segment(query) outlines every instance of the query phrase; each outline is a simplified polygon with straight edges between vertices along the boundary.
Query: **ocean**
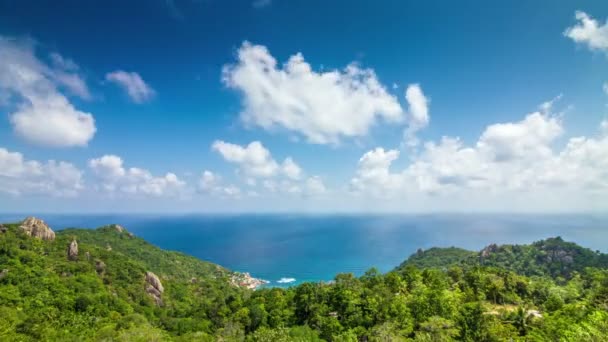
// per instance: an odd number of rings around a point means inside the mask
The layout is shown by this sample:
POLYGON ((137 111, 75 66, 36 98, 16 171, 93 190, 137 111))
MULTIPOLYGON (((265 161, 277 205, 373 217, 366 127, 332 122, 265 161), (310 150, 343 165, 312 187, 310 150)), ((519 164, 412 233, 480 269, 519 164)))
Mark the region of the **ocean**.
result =
MULTIPOLYGON (((593 249, 608 252, 608 216, 604 215, 428 215, 185 215, 57 215, 42 214, 37 216, 44 219, 55 231, 70 227, 93 228, 112 223, 119 223, 138 236, 164 249, 180 251, 240 272, 250 272, 252 276, 270 281, 269 286, 289 286, 308 281, 331 281, 338 272, 350 272, 360 275, 373 266, 383 272, 390 271, 419 248, 455 246, 474 250, 478 250, 491 243, 528 243, 549 237, 560 236, 565 239, 593 249)), ((21 220, 24 215, 0 214, 0 222, 13 222, 21 220)))

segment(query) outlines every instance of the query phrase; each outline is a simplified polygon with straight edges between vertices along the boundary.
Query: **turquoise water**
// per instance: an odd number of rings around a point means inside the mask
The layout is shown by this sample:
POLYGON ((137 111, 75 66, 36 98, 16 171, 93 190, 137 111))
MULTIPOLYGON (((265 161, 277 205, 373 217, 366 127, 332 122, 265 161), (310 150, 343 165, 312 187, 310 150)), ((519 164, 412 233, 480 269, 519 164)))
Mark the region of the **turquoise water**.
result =
MULTIPOLYGON (((455 246, 478 250, 491 243, 528 243, 537 240, 558 235, 592 249, 608 252, 608 216, 592 215, 431 215, 409 216, 337 215, 314 216, 302 215, 177 216, 121 215, 43 215, 37 215, 45 220, 56 230, 69 227, 81 227, 92 228, 111 223, 119 223, 135 234, 164 249, 175 250, 271 281, 271 286, 287 286, 307 281, 329 281, 339 272, 351 272, 359 275, 373 266, 384 272, 391 270, 419 248, 429 248, 435 246, 455 246)), ((0 215, 0 222, 19 221, 24 215, 0 215)))

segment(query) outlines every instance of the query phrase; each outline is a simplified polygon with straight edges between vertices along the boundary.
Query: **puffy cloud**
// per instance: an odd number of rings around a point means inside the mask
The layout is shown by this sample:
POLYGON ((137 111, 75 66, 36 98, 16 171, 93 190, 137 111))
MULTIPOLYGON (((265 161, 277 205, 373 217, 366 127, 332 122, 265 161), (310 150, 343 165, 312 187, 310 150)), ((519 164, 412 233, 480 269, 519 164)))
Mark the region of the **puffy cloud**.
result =
POLYGON ((399 151, 395 150, 389 150, 387 151, 383 148, 379 147, 366 153, 359 159, 357 173, 355 177, 351 180, 351 189, 357 192, 369 192, 375 195, 390 195, 390 192, 400 189, 402 180, 400 175, 391 173, 390 169, 391 165, 399 156, 399 151))
MULTIPOLYGON (((562 151, 555 151, 553 142, 564 132, 559 118, 549 113, 550 106, 542 105, 542 111, 529 114, 521 121, 488 125, 474 146, 467 146, 458 138, 444 137, 438 142, 426 142, 420 154, 412 156, 412 161, 404 170, 390 171, 391 164, 399 157, 399 151, 380 148, 365 153, 359 162, 356 174, 351 181, 351 189, 357 192, 366 193, 381 197, 401 196, 406 197, 464 195, 488 200, 500 196, 536 195, 543 194, 549 198, 571 199, 573 195, 582 198, 596 194, 608 194, 608 130, 595 137, 571 137, 562 151)), ((542 202, 528 204, 542 206, 542 202)), ((608 124, 602 123, 600 129, 608 124)))
POLYGON ((270 152, 258 141, 254 141, 244 147, 239 145, 217 140, 212 145, 212 149, 220 153, 225 160, 238 165, 240 169, 245 176, 254 177, 273 177, 282 174, 292 179, 299 179, 302 173, 301 169, 297 163, 295 163, 291 157, 286 158, 281 166, 274 160, 270 152))
POLYGON ((293 55, 281 68, 266 47, 245 42, 238 51, 238 60, 236 64, 225 66, 223 70, 223 80, 226 85, 241 92, 243 96, 243 110, 240 117, 246 124, 258 126, 267 129, 283 129, 303 135, 310 143, 325 144, 337 144, 342 138, 366 136, 371 126, 381 119, 390 122, 402 122, 404 113, 396 97, 388 93, 385 87, 378 80, 373 70, 361 68, 355 64, 350 64, 343 71, 338 70, 315 72, 300 53, 293 55))
POLYGON ((186 183, 181 180, 173 173, 167 173, 166 175, 158 177, 154 176, 147 170, 133 167, 126 169, 123 165, 123 161, 120 157, 113 155, 106 155, 99 158, 89 160, 89 167, 101 182, 100 190, 112 193, 121 193, 137 195, 162 196, 166 195, 171 196, 180 195, 186 183))
POLYGON ((241 192, 240 188, 234 185, 223 185, 222 177, 210 171, 206 170, 202 174, 199 181, 199 190, 203 193, 222 196, 223 197, 230 197, 237 198, 241 196, 241 192))
POLYGON ((590 50, 603 50, 608 52, 608 23, 601 24, 596 20, 592 18, 586 13, 581 11, 577 11, 574 16, 579 22, 575 25, 568 28, 563 32, 565 36, 580 44, 586 44, 590 50))
POLYGON ((503 161, 515 158, 526 158, 532 161, 544 157, 550 156, 552 152, 549 144, 564 132, 559 118, 538 112, 527 115, 521 122, 495 124, 488 126, 482 135, 477 145, 479 149, 490 154, 497 161, 503 161))
POLYGON ((298 180, 301 176, 302 172, 302 170, 298 164, 294 162, 292 158, 288 157, 284 161, 282 165, 282 169, 284 174, 289 178, 294 180, 298 180))
POLYGON ((126 92, 133 102, 138 103, 143 103, 153 98, 155 94, 155 92, 141 77, 138 73, 119 70, 106 74, 106 80, 114 83, 121 87, 126 92))
POLYGON ((423 92, 419 84, 411 84, 406 88, 405 96, 409 106, 408 114, 409 125, 405 132, 406 142, 409 146, 414 146, 418 144, 418 139, 414 136, 415 132, 427 126, 430 120, 428 107, 429 101, 423 92))
POLYGON ((84 98, 89 98, 89 91, 82 79, 70 70, 51 68, 36 57, 32 43, 19 41, 0 36, 0 93, 4 93, 2 103, 11 104, 14 97, 16 104, 16 111, 10 114, 9 118, 15 132, 26 140, 36 144, 54 147, 85 146, 93 137, 96 131, 95 123, 92 114, 77 110, 64 95, 59 92, 58 87, 63 86, 73 93, 84 98))
POLYGON ((312 176, 314 177, 309 177, 306 181, 305 187, 307 196, 313 196, 311 197, 323 195, 327 192, 327 189, 322 179, 318 176, 312 176))
POLYGON ((66 162, 51 160, 45 163, 29 160, 25 160, 22 154, 17 152, 12 152, 0 147, 0 192, 16 195, 29 194, 39 194, 63 197, 69 197, 77 195, 83 188, 82 172, 73 165, 66 162))

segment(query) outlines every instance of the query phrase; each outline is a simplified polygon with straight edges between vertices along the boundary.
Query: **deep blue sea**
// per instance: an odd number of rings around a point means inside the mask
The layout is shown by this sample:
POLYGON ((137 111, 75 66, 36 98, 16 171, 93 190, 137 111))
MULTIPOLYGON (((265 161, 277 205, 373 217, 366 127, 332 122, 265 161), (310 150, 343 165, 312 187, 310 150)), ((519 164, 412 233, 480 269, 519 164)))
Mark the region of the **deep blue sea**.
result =
MULTIPOLYGON (((226 215, 209 216, 96 215, 56 215, 40 214, 42 218, 55 230, 71 227, 95 228, 110 223, 119 223, 138 236, 164 249, 180 251, 270 281, 272 286, 288 286, 307 281, 330 281, 338 272, 350 272, 360 275, 372 266, 384 272, 391 270, 419 248, 456 246, 474 250, 478 250, 491 243, 528 243, 541 239, 558 235, 592 249, 608 252, 608 215, 343 215, 226 215)), ((9 222, 21 220, 24 215, 0 214, 0 222, 9 222)))

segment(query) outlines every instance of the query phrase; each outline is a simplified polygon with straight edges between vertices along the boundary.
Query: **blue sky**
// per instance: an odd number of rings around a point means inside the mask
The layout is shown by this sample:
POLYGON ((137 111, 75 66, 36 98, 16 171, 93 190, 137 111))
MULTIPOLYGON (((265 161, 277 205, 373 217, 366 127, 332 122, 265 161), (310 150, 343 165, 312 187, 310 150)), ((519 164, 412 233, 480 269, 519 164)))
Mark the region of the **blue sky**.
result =
POLYGON ((475 1, 454 2, 436 1, 261 1, 173 0, 109 2, 68 1, 50 2, 0 0, 0 74, 0 145, 0 206, 6 211, 264 212, 268 211, 339 212, 386 211, 392 212, 475 211, 605 211, 608 197, 608 140, 605 136, 608 98, 604 85, 608 80, 608 4, 596 1, 519 1, 503 4, 475 1))

